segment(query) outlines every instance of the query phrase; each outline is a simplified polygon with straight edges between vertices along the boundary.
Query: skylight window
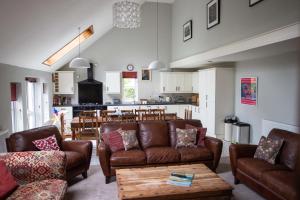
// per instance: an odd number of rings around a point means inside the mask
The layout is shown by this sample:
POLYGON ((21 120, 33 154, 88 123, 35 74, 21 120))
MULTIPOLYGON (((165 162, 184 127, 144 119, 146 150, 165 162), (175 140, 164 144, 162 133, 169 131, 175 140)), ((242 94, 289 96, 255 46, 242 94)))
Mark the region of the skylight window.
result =
POLYGON ((49 66, 50 66, 57 62, 60 59, 74 48, 78 46, 80 40, 80 43, 84 42, 86 40, 94 34, 93 25, 92 25, 86 29, 82 32, 76 37, 63 47, 59 50, 53 54, 46 60, 42 63, 49 66))

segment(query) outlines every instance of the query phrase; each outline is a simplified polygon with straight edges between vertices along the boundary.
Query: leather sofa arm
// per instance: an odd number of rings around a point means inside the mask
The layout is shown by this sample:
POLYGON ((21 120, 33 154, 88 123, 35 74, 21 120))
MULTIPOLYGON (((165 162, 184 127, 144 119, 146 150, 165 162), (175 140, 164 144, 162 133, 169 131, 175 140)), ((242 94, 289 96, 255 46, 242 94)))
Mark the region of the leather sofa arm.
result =
POLYGON ((1 153, 0 156, 0 160, 3 160, 11 172, 17 182, 22 185, 37 181, 40 181, 50 179, 59 179, 66 180, 66 154, 61 151, 27 151, 25 152, 1 153))
POLYGON ((213 170, 217 170, 216 169, 219 163, 222 152, 223 144, 222 140, 216 138, 210 137, 206 137, 204 143, 205 141, 205 146, 212 152, 214 156, 213 165, 213 170))
POLYGON ((109 177, 111 176, 110 169, 110 161, 111 153, 110 149, 106 144, 105 146, 104 142, 100 142, 99 146, 98 147, 98 152, 100 164, 104 175, 107 177, 109 177))
POLYGON ((231 144, 229 148, 230 158, 231 166, 233 175, 235 176, 237 167, 237 162, 239 158, 248 157, 253 157, 255 153, 257 146, 258 145, 242 144, 231 144))
POLYGON ((93 145, 91 141, 63 141, 62 144, 62 151, 70 151, 77 152, 83 154, 85 158, 87 163, 86 164, 86 171, 89 168, 92 154, 93 145))

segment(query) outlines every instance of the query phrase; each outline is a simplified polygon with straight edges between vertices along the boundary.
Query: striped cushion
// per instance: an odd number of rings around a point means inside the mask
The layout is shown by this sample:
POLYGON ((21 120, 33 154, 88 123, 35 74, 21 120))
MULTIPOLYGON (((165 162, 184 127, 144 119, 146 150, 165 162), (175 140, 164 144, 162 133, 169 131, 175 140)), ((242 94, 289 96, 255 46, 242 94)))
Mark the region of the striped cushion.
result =
POLYGON ((122 137, 120 133, 121 129, 119 129, 108 133, 104 133, 103 135, 103 139, 104 143, 108 145, 113 153, 114 152, 125 150, 122 137))

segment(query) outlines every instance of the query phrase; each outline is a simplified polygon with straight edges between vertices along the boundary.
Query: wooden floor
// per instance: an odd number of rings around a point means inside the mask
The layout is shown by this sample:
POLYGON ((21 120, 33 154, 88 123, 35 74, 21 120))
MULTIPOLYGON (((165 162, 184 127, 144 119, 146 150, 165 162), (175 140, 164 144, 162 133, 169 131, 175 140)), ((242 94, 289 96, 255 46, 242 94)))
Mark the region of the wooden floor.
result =
POLYGON ((202 164, 195 164, 191 165, 171 166, 146 168, 124 169, 117 170, 117 180, 119 196, 119 200, 148 200, 152 199, 159 200, 166 199, 170 200, 189 199, 230 199, 233 188, 216 174, 202 164), (195 176, 191 187, 183 187, 166 184, 171 172, 177 172, 194 173, 195 176))

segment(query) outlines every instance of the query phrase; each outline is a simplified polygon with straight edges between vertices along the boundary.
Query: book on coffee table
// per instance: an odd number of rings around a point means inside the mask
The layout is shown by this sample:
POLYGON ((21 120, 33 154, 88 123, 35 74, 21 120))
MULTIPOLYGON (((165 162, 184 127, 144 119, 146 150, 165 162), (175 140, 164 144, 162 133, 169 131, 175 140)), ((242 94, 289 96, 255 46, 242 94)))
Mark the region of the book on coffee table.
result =
POLYGON ((173 172, 169 177, 168 181, 166 182, 169 184, 179 186, 190 187, 192 185, 192 181, 194 177, 194 174, 183 173, 173 172))

